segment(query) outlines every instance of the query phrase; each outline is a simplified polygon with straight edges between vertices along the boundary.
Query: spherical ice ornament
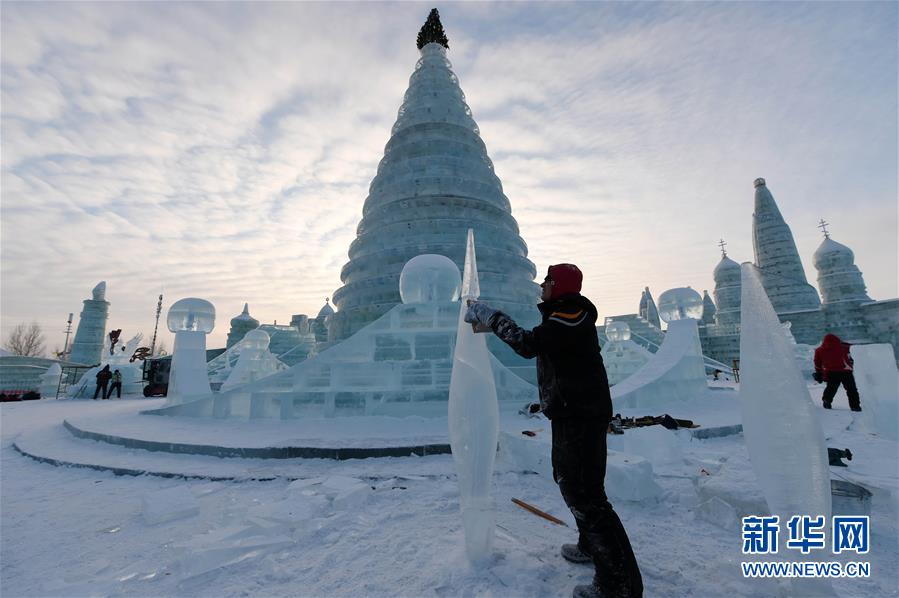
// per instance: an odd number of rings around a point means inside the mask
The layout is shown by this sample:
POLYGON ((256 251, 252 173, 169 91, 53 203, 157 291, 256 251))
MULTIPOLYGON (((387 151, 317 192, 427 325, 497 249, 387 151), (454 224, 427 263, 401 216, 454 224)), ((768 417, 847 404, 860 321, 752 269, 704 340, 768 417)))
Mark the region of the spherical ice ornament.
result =
POLYGON ((255 329, 246 333, 243 339, 243 346, 248 349, 259 350, 264 350, 268 348, 270 343, 270 337, 268 333, 263 330, 255 329))
POLYGON ((423 254, 413 258, 406 263, 400 275, 400 296, 404 304, 419 303, 458 301, 461 288, 461 277, 459 269, 454 262, 445 256, 434 254, 423 254))
POLYGON ((659 297, 658 308, 660 318, 667 323, 672 321, 686 319, 701 319, 703 311, 703 303, 702 298, 698 292, 688 287, 683 288, 676 288, 666 291, 659 297))
POLYGON ((630 340, 631 336, 630 326, 624 322, 612 322, 605 327, 605 334, 609 341, 614 342, 620 342, 630 340))
POLYGON ((207 334, 213 330, 215 317, 215 308, 210 302, 197 298, 185 298, 176 302, 170 307, 167 317, 167 324, 170 332, 193 331, 199 331, 207 334))

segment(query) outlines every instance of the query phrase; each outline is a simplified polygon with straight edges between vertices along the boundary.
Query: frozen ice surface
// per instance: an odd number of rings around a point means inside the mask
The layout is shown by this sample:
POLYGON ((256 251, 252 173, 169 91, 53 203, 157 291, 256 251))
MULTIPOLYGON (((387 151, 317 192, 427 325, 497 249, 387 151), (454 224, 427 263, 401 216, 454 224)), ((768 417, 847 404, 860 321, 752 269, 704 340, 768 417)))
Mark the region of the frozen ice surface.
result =
POLYGON ((743 430, 751 462, 772 513, 787 519, 793 515, 802 514, 830 516, 830 475, 823 433, 805 383, 793 360, 793 353, 754 267, 745 263, 742 267, 742 285, 741 388, 740 393, 743 415, 743 430))
POLYGON ((464 321, 467 299, 477 299, 478 285, 473 233, 469 228, 463 282, 463 291, 458 320, 457 334, 449 392, 448 419, 449 436, 458 479, 467 557, 473 562, 483 562, 490 557, 494 538, 495 514, 490 495, 499 428, 499 408, 490 357, 486 344, 486 334, 474 334, 471 324, 464 321))
POLYGON ((683 456, 680 441, 676 433, 658 425, 627 429, 624 434, 607 436, 608 449, 634 455, 638 455, 650 461, 654 467, 666 464, 682 462, 683 456))
POLYGON ((693 319, 684 319, 670 322, 661 347, 642 368, 629 377, 612 387, 611 392, 615 410, 630 407, 652 408, 675 401, 684 401, 702 394, 707 386, 704 364, 698 330, 697 321, 693 319))
POLYGON ((851 354, 854 361, 854 375, 859 391, 861 404, 863 411, 861 416, 867 430, 889 440, 897 441, 899 434, 899 375, 892 346, 888 344, 874 344, 870 345, 852 345, 851 354))
POLYGON ((188 488, 179 485, 170 488, 147 494, 142 497, 142 515, 145 522, 151 525, 155 525, 198 515, 200 511, 199 503, 188 488))
MULTIPOLYGON (((637 455, 610 450, 608 452, 605 489, 610 499, 637 502, 656 500, 662 493, 662 489, 655 480, 653 466, 647 459, 637 455)), ((551 457, 551 432, 547 429, 538 431, 536 437, 530 437, 520 434, 501 432, 499 439, 499 454, 502 471, 533 472, 551 481, 553 481, 551 457)))
POLYGON ((434 254, 424 254, 415 257, 408 261, 401 271, 399 285, 400 295, 403 303, 422 303, 454 301, 458 300, 461 284, 459 270, 455 263, 446 256, 434 254))
POLYGON ((679 320, 688 319, 701 319, 703 311, 703 302, 701 297, 698 292, 688 287, 678 288, 670 289, 661 294, 659 298, 658 308, 659 314, 662 320, 668 323, 679 320))
POLYGON ((703 464, 694 478, 694 485, 702 512, 697 514, 700 518, 724 527, 724 521, 714 521, 714 517, 731 511, 737 518, 730 529, 735 532, 738 528, 737 523, 744 516, 769 514, 768 506, 755 477, 747 474, 751 465, 745 453, 742 450, 716 466, 703 464), (729 508, 724 508, 722 503, 729 508))

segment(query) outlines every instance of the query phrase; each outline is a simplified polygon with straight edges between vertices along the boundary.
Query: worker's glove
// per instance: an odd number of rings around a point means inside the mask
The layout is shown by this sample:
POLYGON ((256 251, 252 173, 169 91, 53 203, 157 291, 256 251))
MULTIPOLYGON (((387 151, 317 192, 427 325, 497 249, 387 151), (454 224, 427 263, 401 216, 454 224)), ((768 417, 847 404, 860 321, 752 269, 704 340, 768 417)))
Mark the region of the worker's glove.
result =
POLYGON ((491 321, 498 311, 481 302, 471 302, 468 307, 464 317, 465 322, 471 323, 473 324, 478 323, 491 328, 491 321))
POLYGON ((812 378, 813 376, 814 381, 818 383, 822 383, 824 379, 822 373, 818 371, 817 371, 815 372, 814 372, 812 378))

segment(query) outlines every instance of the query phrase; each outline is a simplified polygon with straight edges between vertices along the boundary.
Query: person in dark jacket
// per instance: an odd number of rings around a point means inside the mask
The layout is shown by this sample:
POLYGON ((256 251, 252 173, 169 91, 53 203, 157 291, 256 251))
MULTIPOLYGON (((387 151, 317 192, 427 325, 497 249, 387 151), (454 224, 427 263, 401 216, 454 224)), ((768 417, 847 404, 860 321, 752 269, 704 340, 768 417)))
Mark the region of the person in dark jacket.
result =
POLYGON ((833 399, 841 383, 846 391, 851 411, 861 411, 859 395, 854 378, 853 369, 853 361, 850 355, 850 344, 842 342, 835 334, 826 334, 823 339, 822 344, 814 351, 815 381, 827 383, 822 398, 824 409, 831 409, 833 399))
POLYGON ((96 400, 98 395, 102 389, 102 399, 106 400, 108 396, 107 388, 112 374, 109 366, 107 363, 96 375, 97 385, 93 399, 96 400))
POLYGON ((552 461, 554 478, 566 503, 576 520, 579 534, 578 545, 568 544, 562 546, 562 557, 574 562, 593 563, 596 572, 592 585, 576 585, 573 596, 578 597, 642 597, 643 586, 641 574, 626 532, 603 489, 607 458, 606 435, 612 412, 610 391, 596 332, 597 310, 589 300, 581 295, 582 273, 572 263, 549 266, 538 308, 543 322, 532 330, 522 329, 508 316, 481 302, 472 303, 466 312, 465 321, 485 325, 521 356, 536 359, 540 406, 552 426, 552 461))

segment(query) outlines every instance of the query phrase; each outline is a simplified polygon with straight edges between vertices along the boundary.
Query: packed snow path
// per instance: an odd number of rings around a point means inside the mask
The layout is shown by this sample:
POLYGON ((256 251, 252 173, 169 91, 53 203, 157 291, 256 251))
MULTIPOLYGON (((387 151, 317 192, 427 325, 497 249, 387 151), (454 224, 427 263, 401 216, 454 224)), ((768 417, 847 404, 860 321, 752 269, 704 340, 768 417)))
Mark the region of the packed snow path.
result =
MULTIPOLYGON (((528 502, 573 525, 553 482, 535 475, 499 471, 495 478, 498 528, 494 564, 482 571, 468 569, 462 551, 457 485, 446 455, 420 458, 303 462, 311 477, 292 483, 286 480, 232 483, 150 477, 117 477, 110 473, 46 465, 24 457, 11 448, 17 435, 61 426, 62 419, 104 414, 131 407, 126 402, 44 401, 2 405, 1 497, 2 501, 2 590, 4 596, 185 596, 189 595, 344 596, 569 596, 573 585, 589 581, 592 570, 565 562, 558 554, 559 544, 576 540, 573 529, 553 525, 512 505, 512 496, 528 502), (421 475, 384 470, 384 461, 393 461, 421 475)), ((614 504, 629 532, 643 572, 647 596, 771 596, 778 592, 774 582, 740 578, 740 530, 726 530, 698 517, 693 478, 703 464, 746 455, 740 436, 684 443, 682 462, 655 469, 664 493, 659 502, 614 504)), ((838 580, 833 584, 841 596, 891 596, 897 588, 896 503, 875 494, 872 513, 872 578, 865 580, 838 580)), ((851 418, 841 394, 830 417, 841 430, 851 418)), ((873 462, 876 456, 860 454, 856 459, 886 476, 889 461, 873 462)), ((848 443, 855 438, 848 430, 839 439, 848 443)))

